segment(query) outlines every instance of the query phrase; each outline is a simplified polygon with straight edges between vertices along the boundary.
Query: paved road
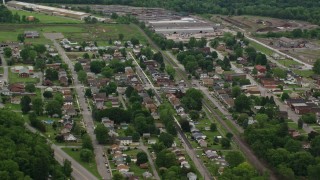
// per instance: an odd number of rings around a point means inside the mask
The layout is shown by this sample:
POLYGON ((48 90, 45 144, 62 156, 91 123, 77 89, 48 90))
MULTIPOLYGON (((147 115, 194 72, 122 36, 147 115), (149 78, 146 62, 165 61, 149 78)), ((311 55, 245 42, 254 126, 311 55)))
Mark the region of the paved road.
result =
MULTIPOLYGON (((73 170, 72 175, 76 180, 98 180, 93 174, 86 169, 84 168, 76 161, 61 149, 63 147, 60 147, 54 144, 49 140, 47 140, 51 145, 51 147, 54 151, 54 156, 57 161, 62 165, 63 165, 63 161, 66 159, 70 161, 73 170)), ((25 127, 29 130, 34 133, 38 133, 38 131, 29 125, 30 124, 25 123, 25 127)), ((40 135, 42 135, 41 133, 40 135)))
MULTIPOLYGON (((248 144, 242 139, 238 133, 233 131, 226 122, 226 121, 222 119, 220 115, 219 115, 215 112, 215 107, 220 110, 233 125, 237 130, 239 132, 243 132, 243 129, 235 123, 236 122, 231 119, 231 116, 229 112, 215 99, 211 96, 207 88, 200 87, 198 83, 198 86, 202 91, 205 95, 205 99, 206 98, 212 102, 212 103, 216 106, 214 107, 205 100, 203 102, 204 107, 208 108, 209 110, 216 118, 225 129, 230 132, 234 132, 234 136, 233 139, 237 145, 238 145, 240 150, 244 153, 249 162, 262 173, 266 172, 267 171, 270 175, 270 179, 276 179, 275 175, 273 173, 265 162, 257 158, 257 157, 251 150, 248 144)), ((180 69, 177 69, 177 73, 181 74, 181 75, 185 80, 185 81, 189 87, 193 87, 192 86, 188 81, 186 77, 186 73, 180 69)), ((175 64, 179 64, 179 63, 176 58, 171 58, 175 64)))
POLYGON ((160 180, 160 178, 155 166, 155 165, 152 159, 147 147, 143 144, 143 140, 141 139, 140 139, 140 144, 138 148, 145 152, 147 154, 148 160, 151 166, 153 173, 155 179, 160 180))
POLYGON ((4 72, 3 73, 3 77, 1 78, 3 82, 4 84, 4 82, 8 83, 8 66, 6 61, 3 55, 4 54, 0 54, 0 58, 2 61, 2 65, 4 72))
POLYGON ((255 39, 250 37, 245 33, 244 32, 245 37, 250 40, 255 42, 267 48, 272 50, 277 53, 285 57, 293 60, 299 63, 304 65, 303 69, 312 69, 313 65, 308 64, 296 58, 282 52, 277 49, 276 49, 265 44, 255 39))
MULTIPOLYGON (((260 91, 262 96, 267 97, 265 96, 273 97, 276 104, 279 107, 280 111, 284 111, 288 112, 288 117, 297 124, 300 117, 300 115, 296 114, 291 108, 281 101, 279 99, 277 96, 270 92, 260 84, 249 74, 247 74, 247 78, 253 83, 251 84, 257 85, 260 91)), ((307 133, 309 133, 312 131, 314 131, 312 127, 308 126, 304 125, 306 126, 303 126, 303 130, 307 133)), ((232 68, 243 73, 243 71, 232 64, 232 68)))
POLYGON ((99 173, 103 179, 112 179, 112 174, 108 173, 105 164, 106 160, 109 163, 107 158, 103 157, 104 152, 104 148, 103 146, 98 144, 96 137, 94 133, 94 122, 90 111, 88 110, 89 108, 88 104, 86 102, 84 92, 84 88, 78 80, 78 78, 77 74, 74 70, 73 64, 69 58, 67 56, 64 50, 54 39, 54 45, 58 52, 65 63, 68 64, 70 71, 71 69, 72 77, 74 78, 73 82, 78 96, 78 102, 82 110, 81 112, 83 116, 83 120, 86 127, 87 132, 92 140, 94 148, 95 159, 97 164, 97 168, 99 173))
MULTIPOLYGON (((208 180, 212 178, 209 171, 208 170, 204 165, 201 160, 197 159, 198 158, 194 159, 195 156, 196 158, 196 152, 194 151, 193 150, 191 145, 187 138, 185 136, 185 134, 184 134, 179 126, 175 126, 177 127, 178 136, 181 137, 182 137, 183 142, 189 146, 184 146, 185 149, 188 154, 193 160, 196 167, 199 171, 202 176, 203 177, 208 180)), ((144 72, 136 60, 132 55, 130 52, 132 58, 141 71, 144 76, 148 81, 151 87, 154 91, 157 98, 160 103, 161 101, 161 97, 158 93, 153 84, 149 78, 144 72)))

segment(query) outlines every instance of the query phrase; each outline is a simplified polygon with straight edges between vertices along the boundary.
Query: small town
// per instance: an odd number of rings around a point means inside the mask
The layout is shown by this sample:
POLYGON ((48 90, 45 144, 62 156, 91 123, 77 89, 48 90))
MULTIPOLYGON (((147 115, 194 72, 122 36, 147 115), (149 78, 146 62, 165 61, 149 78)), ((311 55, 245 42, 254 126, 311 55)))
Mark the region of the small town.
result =
POLYGON ((318 159, 320 144, 320 76, 319 42, 314 34, 320 35, 317 23, 299 19, 290 20, 266 16, 247 15, 231 16, 215 14, 184 13, 154 6, 129 6, 125 4, 99 5, 69 4, 37 2, 4 1, 0 8, 0 127, 3 156, 1 160, 4 168, 0 168, 0 177, 7 179, 60 179, 99 180, 180 179, 187 180, 230 179, 317 179, 320 171, 318 159))

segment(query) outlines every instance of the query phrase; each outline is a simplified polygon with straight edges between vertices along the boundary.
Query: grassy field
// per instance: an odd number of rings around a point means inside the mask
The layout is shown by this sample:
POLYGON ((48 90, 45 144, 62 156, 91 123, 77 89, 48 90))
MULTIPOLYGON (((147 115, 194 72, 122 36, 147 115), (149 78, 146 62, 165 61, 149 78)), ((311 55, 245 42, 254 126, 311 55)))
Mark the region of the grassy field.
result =
POLYGON ((29 77, 27 78, 23 78, 19 77, 18 73, 12 73, 9 69, 9 82, 12 83, 36 83, 40 80, 37 78, 33 78, 29 77))
POLYGON ((21 16, 33 16, 39 19, 41 24, 74 24, 83 23, 83 21, 69 18, 65 17, 55 16, 49 15, 43 14, 45 13, 31 12, 27 11, 19 10, 12 9, 11 11, 14 15, 16 13, 21 16))
POLYGON ((62 150, 72 157, 75 160, 79 163, 90 172, 95 176, 99 178, 100 180, 101 178, 98 172, 96 164, 95 159, 93 158, 91 163, 88 163, 81 161, 80 156, 80 150, 78 151, 72 151, 71 148, 62 148, 62 150))
POLYGON ((265 54, 270 56, 270 54, 271 56, 274 52, 268 48, 265 47, 253 41, 248 40, 250 41, 249 46, 251 46, 255 48, 256 50, 261 52, 265 54))
POLYGON ((314 74, 315 73, 311 70, 293 70, 293 72, 303 77, 307 78, 314 74))
POLYGON ((2 24, 0 27, 0 41, 17 41, 17 36, 27 30, 31 31, 32 30, 40 32, 40 38, 30 39, 25 39, 25 42, 29 42, 37 44, 49 44, 52 42, 43 36, 43 33, 53 33, 58 32, 63 34, 64 36, 72 41, 80 42, 87 41, 96 41, 99 46, 109 46, 108 39, 117 40, 118 38, 118 34, 124 34, 124 41, 129 40, 134 37, 140 40, 141 43, 147 43, 145 36, 133 25, 119 24, 94 24, 96 25, 88 24, 10 24, 10 27, 6 24, 2 24))
POLYGON ((283 65, 287 67, 289 67, 293 65, 301 65, 301 64, 295 61, 289 59, 285 59, 283 60, 279 60, 278 62, 283 65))

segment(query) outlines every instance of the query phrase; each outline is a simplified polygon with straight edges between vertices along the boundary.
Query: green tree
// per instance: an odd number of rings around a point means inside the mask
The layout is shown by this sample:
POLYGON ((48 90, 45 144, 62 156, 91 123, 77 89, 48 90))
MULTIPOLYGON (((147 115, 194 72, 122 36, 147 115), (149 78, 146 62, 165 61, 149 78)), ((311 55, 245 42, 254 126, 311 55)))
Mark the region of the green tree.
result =
POLYGON ((310 146, 311 144, 311 150, 310 148, 311 153, 315 156, 319 156, 320 154, 320 136, 317 136, 312 140, 310 146))
POLYGON ((281 100, 283 101, 290 98, 289 94, 287 92, 283 92, 281 96, 281 100))
POLYGON ((17 39, 18 41, 23 43, 25 41, 25 37, 24 34, 18 34, 17 39))
POLYGON ((316 164, 318 165, 312 165, 308 166, 307 170, 308 172, 308 179, 313 180, 318 180, 320 176, 320 164, 316 164))
POLYGON ((159 142, 161 142, 168 148, 172 146, 174 139, 174 138, 171 134, 167 133, 161 133, 159 137, 159 142))
POLYGON ((82 149, 80 152, 80 159, 85 162, 90 162, 92 160, 93 156, 93 154, 91 150, 87 149, 82 149))
POLYGON ((230 148, 231 144, 230 145, 230 140, 226 138, 222 138, 220 141, 222 148, 226 149, 230 148))
POLYGON ((236 98, 235 101, 235 108, 237 112, 242 112, 248 110, 250 110, 250 106, 251 104, 250 100, 246 95, 242 94, 236 98))
POLYGON ((80 62, 77 62, 76 64, 75 62, 74 69, 77 73, 78 72, 81 70, 83 70, 83 67, 80 62))
POLYGON ((102 69, 105 65, 106 64, 102 61, 92 61, 90 64, 90 68, 91 72, 93 72, 97 74, 101 72, 102 69))
POLYGON ((236 98, 237 97, 240 95, 241 95, 241 88, 239 86, 235 86, 233 87, 232 88, 232 97, 236 98))
POLYGON ((36 90, 36 88, 34 84, 29 83, 25 86, 25 90, 28 92, 35 92, 36 90))
POLYGON ((296 140, 291 139, 289 140, 285 143, 285 144, 284 148, 290 152, 297 152, 301 150, 302 146, 301 142, 296 140))
POLYGON ((90 57, 88 53, 84 53, 83 56, 84 59, 89 59, 90 57))
POLYGON ((186 109, 189 110, 195 110, 200 111, 202 108, 202 100, 203 96, 201 92, 201 91, 198 90, 193 88, 191 88, 187 90, 185 95, 181 100, 181 102, 186 109))
POLYGON ((281 164, 277 167, 277 171, 279 172, 280 176, 286 180, 296 179, 295 178, 295 176, 293 170, 285 165, 281 164))
POLYGON ((159 167, 164 167, 168 168, 173 166, 176 165, 177 165, 176 155, 169 150, 165 150, 167 149, 163 150, 157 154, 157 158, 155 162, 158 167, 161 168, 159 167))
POLYGON ((304 123, 311 124, 316 123, 317 119, 316 115, 313 113, 307 113, 309 114, 304 114, 301 116, 301 120, 302 119, 304 123))
POLYGON ((91 139, 89 135, 87 134, 86 134, 82 136, 82 149, 86 149, 93 150, 92 140, 91 139))
POLYGON ((107 143, 109 140, 108 130, 104 125, 100 124, 98 124, 94 131, 96 135, 96 138, 99 144, 107 144, 107 143))
POLYGON ((78 75, 78 79, 80 82, 85 83, 87 80, 87 74, 84 70, 80 70, 77 74, 78 75))
POLYGON ((182 120, 180 121, 181 129, 185 132, 190 132, 190 128, 191 130, 189 123, 190 122, 186 120, 182 120))
POLYGON ((139 167, 140 164, 147 163, 148 162, 148 158, 146 153, 144 152, 138 152, 137 155, 137 159, 136 163, 139 167))
POLYGON ((31 98, 28 96, 23 96, 21 99, 20 104, 22 113, 25 114, 27 114, 31 109, 30 102, 31 104, 31 98))
POLYGON ((91 98, 92 96, 92 92, 90 88, 87 88, 85 92, 85 96, 86 96, 91 98))
POLYGON ((43 113, 43 109, 44 105, 43 102, 41 98, 34 98, 32 101, 32 110, 38 115, 42 115, 43 113))
POLYGON ((217 126, 216 123, 211 123, 210 128, 211 131, 214 132, 217 130, 217 126))
POLYGON ((303 127, 303 120, 300 118, 298 121, 298 129, 302 129, 303 127))
POLYGON ((12 51, 10 47, 6 47, 3 49, 5 57, 10 58, 12 55, 12 51))
POLYGON ((51 116, 55 114, 58 114, 60 117, 62 114, 62 109, 61 111, 62 106, 59 102, 55 100, 52 100, 47 103, 45 109, 46 107, 47 114, 51 116))
POLYGON ((242 154, 238 151, 230 151, 226 156, 225 158, 226 160, 229 164, 231 168, 235 167, 244 162, 245 160, 245 159, 242 154))
POLYGON ((124 37, 124 34, 120 33, 119 35, 118 33, 118 37, 120 41, 123 41, 124 37))
POLYGON ((313 66, 313 72, 316 74, 320 74, 320 59, 317 59, 313 66))
POLYGON ((113 69, 108 66, 106 68, 105 66, 102 70, 102 72, 101 72, 104 77, 111 78, 113 75, 114 74, 113 69))
POLYGON ((132 140, 135 142, 139 142, 140 138, 140 134, 138 132, 134 132, 133 134, 132 132, 132 140))
POLYGON ((117 172, 113 173, 113 180, 125 180, 125 177, 123 175, 116 171, 117 172))
POLYGON ((175 74, 176 73, 174 68, 172 66, 168 65, 166 67, 166 71, 170 77, 171 80, 174 80, 175 74))
POLYGON ((69 160, 65 159, 63 162, 63 173, 64 173, 66 177, 71 177, 71 174, 73 170, 71 166, 71 162, 69 160))

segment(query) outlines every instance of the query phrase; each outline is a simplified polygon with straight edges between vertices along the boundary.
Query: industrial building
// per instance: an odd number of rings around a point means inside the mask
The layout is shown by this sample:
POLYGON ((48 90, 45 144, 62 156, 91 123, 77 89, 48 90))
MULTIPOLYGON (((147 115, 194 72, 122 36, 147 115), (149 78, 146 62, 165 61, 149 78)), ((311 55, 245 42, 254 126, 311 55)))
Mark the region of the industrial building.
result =
POLYGON ((12 7, 18 9, 31 9, 36 12, 39 12, 44 13, 50 15, 61 16, 73 18, 77 19, 82 20, 86 17, 90 16, 91 15, 87 13, 74 11, 66 9, 52 7, 40 5, 29 3, 22 2, 16 1, 9 1, 7 4, 7 6, 12 7))
POLYGON ((208 33, 215 32, 213 25, 209 24, 209 23, 192 18, 182 18, 179 20, 170 20, 150 21, 146 24, 153 29, 156 33, 165 34, 172 33, 170 34, 190 33, 208 33))

